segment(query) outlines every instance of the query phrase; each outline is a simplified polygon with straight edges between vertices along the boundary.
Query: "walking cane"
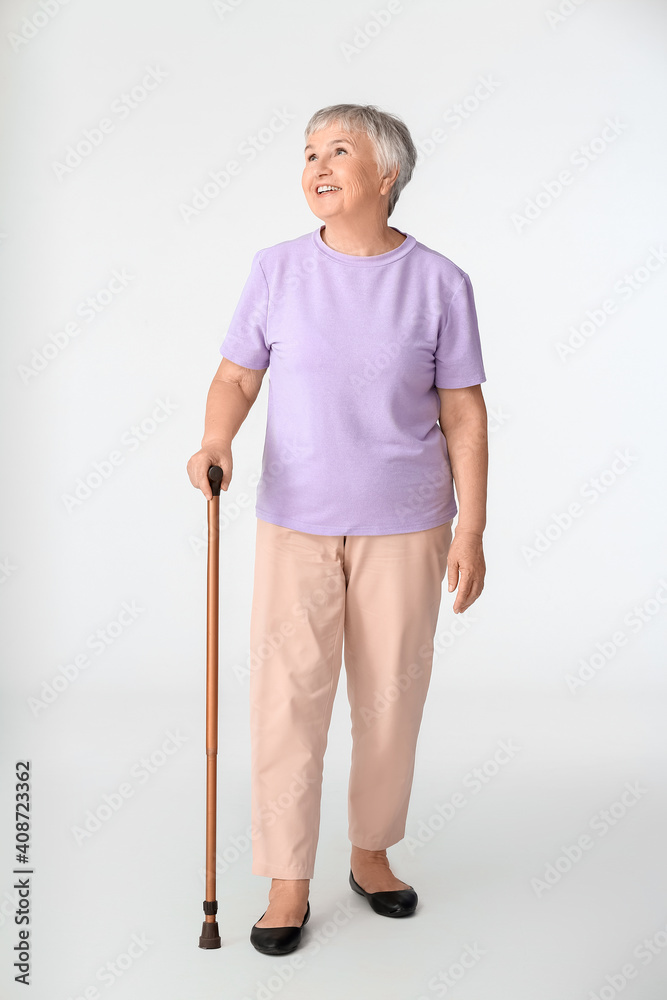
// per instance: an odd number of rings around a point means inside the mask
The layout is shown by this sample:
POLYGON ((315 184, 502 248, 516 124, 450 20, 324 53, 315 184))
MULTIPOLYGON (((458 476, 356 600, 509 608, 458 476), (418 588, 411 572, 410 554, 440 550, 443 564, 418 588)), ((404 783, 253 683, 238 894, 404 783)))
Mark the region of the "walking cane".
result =
POLYGON ((203 904, 205 916, 199 941, 199 948, 214 949, 222 947, 216 915, 218 907, 216 896, 216 813, 218 714, 218 614, 219 602, 218 591, 219 569, 219 499, 223 470, 218 466, 211 466, 208 470, 208 480, 212 490, 212 497, 207 504, 208 526, 206 682, 206 752, 207 758, 206 781, 206 898, 203 904))

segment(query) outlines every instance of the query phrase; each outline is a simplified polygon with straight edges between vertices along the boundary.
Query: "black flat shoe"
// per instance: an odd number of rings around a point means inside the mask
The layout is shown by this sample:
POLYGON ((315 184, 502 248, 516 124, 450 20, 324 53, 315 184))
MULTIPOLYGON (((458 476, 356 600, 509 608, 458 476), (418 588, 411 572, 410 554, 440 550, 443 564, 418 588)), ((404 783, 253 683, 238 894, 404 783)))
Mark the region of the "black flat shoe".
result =
MULTIPOLYGON (((310 916, 310 905, 308 901, 304 920, 300 926, 271 927, 261 927, 253 926, 250 935, 250 941, 256 949, 263 954, 276 955, 286 954, 296 949, 300 943, 302 930, 310 916)), ((260 919, 265 915, 266 910, 260 919)))
POLYGON ((404 889, 368 893, 356 882, 350 868, 349 882, 352 889, 359 894, 365 896, 373 910, 380 915, 395 917, 400 917, 412 914, 417 906, 418 898, 416 891, 411 887, 404 889))

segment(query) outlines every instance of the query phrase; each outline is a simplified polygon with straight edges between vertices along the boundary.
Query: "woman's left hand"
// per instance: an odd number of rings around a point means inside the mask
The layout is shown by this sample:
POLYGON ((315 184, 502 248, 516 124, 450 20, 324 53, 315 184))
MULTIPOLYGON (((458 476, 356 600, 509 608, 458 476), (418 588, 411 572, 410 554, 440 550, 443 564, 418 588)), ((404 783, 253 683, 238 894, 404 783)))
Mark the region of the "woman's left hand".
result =
POLYGON ((464 530, 460 532, 457 528, 449 549, 447 565, 448 583, 449 593, 459 587, 453 609, 454 613, 465 612, 474 602, 483 590, 486 568, 481 534, 464 530))

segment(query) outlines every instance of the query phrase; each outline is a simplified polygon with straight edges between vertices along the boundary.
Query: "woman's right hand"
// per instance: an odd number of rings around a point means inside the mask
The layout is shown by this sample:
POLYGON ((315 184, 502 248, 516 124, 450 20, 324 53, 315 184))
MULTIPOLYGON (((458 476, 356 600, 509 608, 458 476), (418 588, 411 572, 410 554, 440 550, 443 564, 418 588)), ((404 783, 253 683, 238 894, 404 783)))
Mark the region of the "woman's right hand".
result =
POLYGON ((219 445, 208 445, 192 455, 187 464, 187 471, 190 481, 194 487, 200 489, 208 502, 212 497, 212 491, 208 476, 209 467, 217 465, 223 469, 223 478, 221 482, 221 490, 226 491, 231 481, 233 466, 231 446, 221 444, 219 445))

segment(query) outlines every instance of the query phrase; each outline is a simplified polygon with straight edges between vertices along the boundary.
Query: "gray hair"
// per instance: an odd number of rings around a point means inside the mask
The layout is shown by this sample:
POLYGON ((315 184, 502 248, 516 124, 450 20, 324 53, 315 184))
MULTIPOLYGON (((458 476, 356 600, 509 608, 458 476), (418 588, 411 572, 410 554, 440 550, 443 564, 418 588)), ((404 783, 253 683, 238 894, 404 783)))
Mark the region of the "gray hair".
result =
POLYGON ((304 133, 306 141, 312 133, 336 123, 351 132, 356 131, 366 132, 375 147, 379 173, 381 177, 388 176, 398 165, 399 173, 389 193, 388 216, 392 214, 400 193, 412 176, 417 157, 417 152, 408 129, 404 122, 396 115, 384 111, 373 105, 339 104, 325 107, 314 113, 307 124, 304 133))

